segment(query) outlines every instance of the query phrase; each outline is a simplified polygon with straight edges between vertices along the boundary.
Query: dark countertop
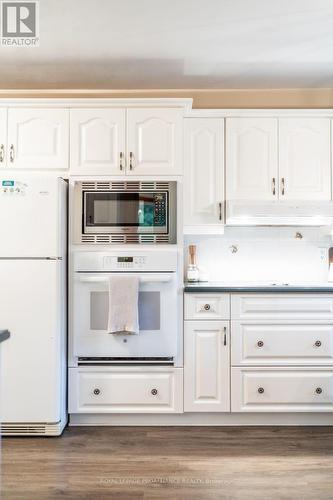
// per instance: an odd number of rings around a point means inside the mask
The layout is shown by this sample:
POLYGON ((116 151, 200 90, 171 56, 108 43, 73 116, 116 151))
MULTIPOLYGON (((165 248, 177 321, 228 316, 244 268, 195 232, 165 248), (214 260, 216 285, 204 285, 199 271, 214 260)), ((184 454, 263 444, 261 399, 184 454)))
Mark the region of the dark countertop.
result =
POLYGON ((276 284, 265 282, 252 283, 248 282, 244 283, 240 282, 200 282, 196 283, 184 283, 184 292, 189 293, 235 293, 239 292, 270 293, 333 293, 333 283, 315 282, 292 283, 288 284, 278 283, 276 284))
POLYGON ((4 341, 10 337, 10 332, 7 330, 0 330, 0 343, 4 341))

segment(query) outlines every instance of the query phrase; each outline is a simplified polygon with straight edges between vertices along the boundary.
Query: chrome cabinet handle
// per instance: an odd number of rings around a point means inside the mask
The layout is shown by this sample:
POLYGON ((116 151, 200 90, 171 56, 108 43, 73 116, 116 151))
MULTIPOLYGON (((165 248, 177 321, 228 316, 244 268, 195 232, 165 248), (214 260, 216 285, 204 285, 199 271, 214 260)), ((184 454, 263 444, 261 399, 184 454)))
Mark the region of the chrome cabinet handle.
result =
POLYGON ((211 304, 206 304, 203 306, 204 310, 209 311, 211 306, 209 305, 211 304))
POLYGON ((4 162, 5 154, 5 149, 4 144, 1 144, 0 147, 0 163, 3 163, 4 162))
POLYGON ((13 163, 14 161, 14 146, 12 143, 10 146, 10 162, 13 163))
POLYGON ((227 344, 227 328, 225 327, 223 328, 224 332, 224 336, 223 345, 226 346, 227 344))
POLYGON ((155 388, 154 387, 151 391, 151 394, 154 396, 158 394, 158 390, 155 388))
POLYGON ((318 387, 318 389, 317 387, 315 391, 316 393, 317 394, 321 394, 322 392, 322 388, 318 387))
POLYGON ((321 341, 317 340, 315 343, 316 348, 317 347, 320 347, 322 345, 321 341))
POLYGON ((99 388, 95 388, 93 391, 94 395, 99 395, 101 392, 99 388))
POLYGON ((133 162, 134 156, 133 152, 130 152, 129 155, 129 169, 132 170, 133 170, 134 166, 133 167, 133 162))
POLYGON ((259 387, 258 389, 258 393, 261 394, 265 393, 264 392, 264 388, 263 387, 259 387))
POLYGON ((264 346, 264 342, 260 340, 260 341, 257 342, 257 346, 261 348, 262 347, 264 346))
POLYGON ((119 166, 121 172, 123 169, 123 152, 120 152, 120 161, 119 166))
POLYGON ((222 221, 222 204, 223 203, 219 202, 219 220, 222 221))
POLYGON ((272 179, 272 193, 275 197, 276 193, 276 180, 274 176, 272 179))
POLYGON ((282 189, 281 191, 282 195, 285 195, 285 179, 283 176, 281 180, 281 185, 282 189))

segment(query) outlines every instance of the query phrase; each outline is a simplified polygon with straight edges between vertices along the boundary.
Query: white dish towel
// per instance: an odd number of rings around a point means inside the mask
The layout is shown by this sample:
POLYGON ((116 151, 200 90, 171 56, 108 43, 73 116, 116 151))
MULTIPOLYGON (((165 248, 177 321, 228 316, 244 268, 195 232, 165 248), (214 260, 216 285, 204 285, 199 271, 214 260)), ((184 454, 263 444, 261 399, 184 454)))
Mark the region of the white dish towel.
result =
POLYGON ((139 334, 138 309, 139 277, 135 276, 120 276, 110 276, 109 281, 109 305, 108 328, 108 333, 113 334, 139 334))

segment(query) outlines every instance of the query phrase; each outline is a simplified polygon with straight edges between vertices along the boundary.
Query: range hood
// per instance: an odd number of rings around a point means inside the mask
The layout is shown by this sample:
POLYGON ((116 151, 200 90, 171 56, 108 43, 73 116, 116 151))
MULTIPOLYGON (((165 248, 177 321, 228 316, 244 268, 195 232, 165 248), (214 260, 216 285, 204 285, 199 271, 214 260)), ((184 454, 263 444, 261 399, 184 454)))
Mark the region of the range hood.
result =
POLYGON ((258 225, 263 226, 320 226, 333 225, 333 201, 327 201, 326 202, 318 201, 307 202, 301 201, 274 201, 260 202, 259 201, 240 201, 234 202, 230 201, 226 203, 226 225, 233 226, 254 226, 258 225))

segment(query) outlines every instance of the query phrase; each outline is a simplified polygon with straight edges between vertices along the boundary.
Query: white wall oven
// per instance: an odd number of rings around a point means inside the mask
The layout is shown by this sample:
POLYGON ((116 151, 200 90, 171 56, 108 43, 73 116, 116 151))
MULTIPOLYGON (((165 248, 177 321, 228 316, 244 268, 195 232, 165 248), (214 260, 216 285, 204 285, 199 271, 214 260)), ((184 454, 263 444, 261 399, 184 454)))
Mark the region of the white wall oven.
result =
POLYGON ((113 243, 176 243, 176 207, 177 183, 173 181, 74 181, 74 243, 100 243, 104 244, 113 243))
POLYGON ((158 251, 146 252, 75 252, 74 257, 72 336, 72 351, 79 364, 114 363, 160 363, 174 364, 178 353, 179 332, 178 309, 177 252, 158 251), (111 334, 107 331, 109 308, 109 276, 121 274, 125 276, 135 273, 139 280, 138 308, 139 312, 139 335, 119 334, 111 334))

